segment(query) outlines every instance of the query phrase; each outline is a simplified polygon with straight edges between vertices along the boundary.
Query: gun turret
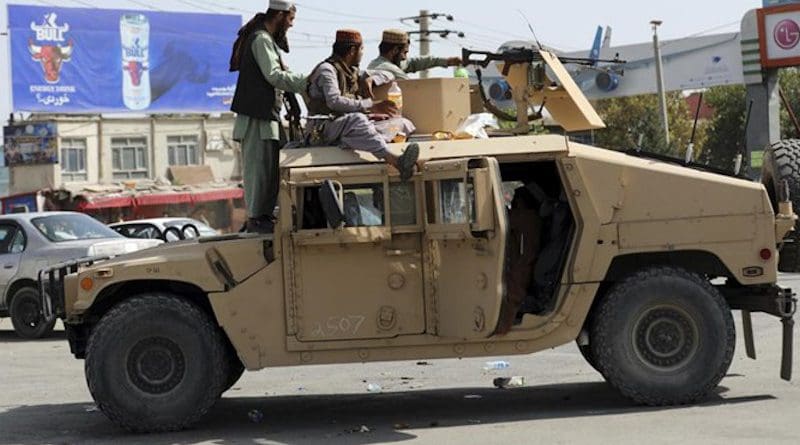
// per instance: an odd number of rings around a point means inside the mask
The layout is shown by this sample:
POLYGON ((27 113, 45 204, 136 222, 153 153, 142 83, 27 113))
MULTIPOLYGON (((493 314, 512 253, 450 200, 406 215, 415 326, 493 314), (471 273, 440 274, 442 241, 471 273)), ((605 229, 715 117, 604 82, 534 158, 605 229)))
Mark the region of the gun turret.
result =
MULTIPOLYGON (((500 70, 510 85, 513 98, 517 107, 517 127, 514 131, 518 133, 529 133, 529 119, 540 113, 529 114, 530 106, 546 108, 551 116, 567 131, 578 131, 605 128, 605 124, 581 91, 563 65, 565 63, 592 66, 599 62, 621 64, 625 62, 616 58, 612 60, 600 60, 585 58, 561 57, 542 49, 514 48, 501 53, 462 49, 462 62, 465 66, 472 65, 486 68, 492 61, 500 64, 500 70)), ((497 108, 487 104, 489 111, 497 108)))

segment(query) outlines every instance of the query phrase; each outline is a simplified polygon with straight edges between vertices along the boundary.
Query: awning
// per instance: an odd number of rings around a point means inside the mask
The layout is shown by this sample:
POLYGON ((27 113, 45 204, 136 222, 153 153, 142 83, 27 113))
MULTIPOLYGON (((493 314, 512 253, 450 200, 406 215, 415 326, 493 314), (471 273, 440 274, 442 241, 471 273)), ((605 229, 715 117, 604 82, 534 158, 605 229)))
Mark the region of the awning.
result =
POLYGON ((134 205, 133 197, 129 196, 97 196, 99 197, 94 197, 90 200, 81 201, 78 205, 78 210, 82 211, 89 210, 97 210, 107 208, 119 208, 130 207, 134 205))
POLYGON ((192 194, 188 192, 177 193, 142 194, 135 197, 135 206, 143 206, 166 205, 173 204, 190 203, 193 201, 192 194))
POLYGON ((203 202, 243 198, 244 194, 244 189, 237 187, 235 188, 231 188, 215 190, 208 190, 193 192, 192 197, 194 202, 203 202))

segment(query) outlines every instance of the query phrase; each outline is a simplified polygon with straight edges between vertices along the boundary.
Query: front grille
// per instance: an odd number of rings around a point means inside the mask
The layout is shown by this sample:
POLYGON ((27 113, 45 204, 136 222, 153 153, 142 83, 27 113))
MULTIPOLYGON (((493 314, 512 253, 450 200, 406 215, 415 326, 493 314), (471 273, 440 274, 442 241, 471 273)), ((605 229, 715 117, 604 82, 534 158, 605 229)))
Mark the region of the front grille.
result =
POLYGON ((70 274, 77 273, 80 267, 85 266, 90 266, 97 262, 109 259, 109 256, 100 256, 96 257, 87 257, 55 264, 38 272, 38 285, 40 293, 42 311, 45 318, 51 318, 54 316, 62 318, 66 315, 65 309, 65 290, 64 285, 65 277, 70 274))

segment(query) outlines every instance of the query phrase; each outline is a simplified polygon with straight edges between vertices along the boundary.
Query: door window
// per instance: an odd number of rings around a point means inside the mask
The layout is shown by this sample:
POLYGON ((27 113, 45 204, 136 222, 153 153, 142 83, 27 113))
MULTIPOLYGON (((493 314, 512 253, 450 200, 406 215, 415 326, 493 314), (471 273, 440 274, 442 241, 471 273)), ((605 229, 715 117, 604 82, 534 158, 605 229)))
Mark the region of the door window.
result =
POLYGON ((12 248, 18 231, 16 226, 9 224, 0 224, 0 254, 6 254, 13 253, 12 248))

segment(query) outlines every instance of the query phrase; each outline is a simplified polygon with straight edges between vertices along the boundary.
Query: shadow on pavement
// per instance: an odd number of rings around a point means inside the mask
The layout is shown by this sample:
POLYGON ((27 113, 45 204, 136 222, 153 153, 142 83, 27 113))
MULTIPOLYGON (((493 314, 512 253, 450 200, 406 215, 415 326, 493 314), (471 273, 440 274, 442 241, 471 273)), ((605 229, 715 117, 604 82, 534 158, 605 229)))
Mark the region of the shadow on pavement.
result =
POLYGON ((13 330, 0 330, 0 344, 5 343, 37 342, 58 341, 66 341, 66 335, 65 331, 54 331, 40 339, 35 339, 33 340, 20 338, 13 330))
MULTIPOLYGON (((406 441, 417 437, 416 430, 478 424, 490 424, 549 419, 628 414, 688 409, 684 407, 658 408, 634 406, 604 383, 578 383, 509 389, 465 388, 372 394, 275 396, 249 398, 235 397, 235 391, 229 392, 193 430, 177 433, 154 435, 131 435, 119 430, 91 405, 79 404, 24 406, 0 413, 0 431, 4 432, 4 442, 35 444, 46 442, 65 443, 130 443, 175 444, 208 441, 217 444, 265 442, 290 443, 328 443, 365 444, 406 441), (250 420, 248 413, 254 410, 263 413, 263 420, 257 423, 250 420), (369 432, 358 432, 362 425, 368 428, 369 432)), ((728 390, 720 386, 714 396, 691 409, 776 399, 770 395, 724 398, 720 395, 728 390)))

